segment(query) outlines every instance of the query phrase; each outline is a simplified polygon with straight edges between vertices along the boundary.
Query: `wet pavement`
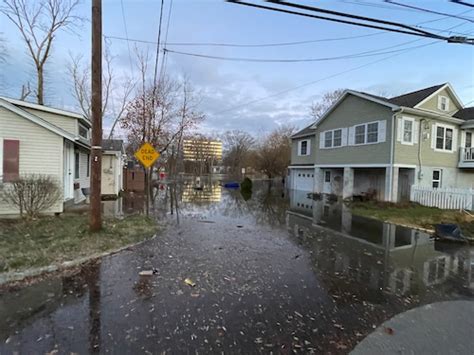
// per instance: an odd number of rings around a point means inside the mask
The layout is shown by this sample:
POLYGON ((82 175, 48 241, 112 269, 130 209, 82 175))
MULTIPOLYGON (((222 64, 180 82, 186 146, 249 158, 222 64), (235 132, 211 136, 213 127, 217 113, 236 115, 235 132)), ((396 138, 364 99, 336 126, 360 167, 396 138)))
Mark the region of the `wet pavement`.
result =
MULTIPOLYGON (((53 278, 22 289, 11 290, 0 295, 0 353, 102 353, 195 354, 220 353, 243 354, 266 353, 282 354, 297 353, 347 353, 384 322, 397 315, 417 307, 443 301, 474 301, 474 248, 436 243, 423 233, 351 215, 347 208, 326 198, 315 202, 303 192, 286 192, 277 185, 270 188, 266 183, 256 183, 251 195, 221 188, 217 183, 205 185, 202 191, 195 191, 191 185, 180 185, 175 190, 164 186, 157 192, 156 215, 162 224, 168 224, 167 231, 150 242, 104 259, 71 276, 53 278), (140 277, 138 272, 157 268, 157 275, 140 277), (196 284, 193 288, 183 281, 188 277, 196 284)), ((111 214, 140 209, 140 202, 130 208, 130 200, 116 203, 123 211, 112 210, 111 214)), ((467 343, 473 339, 457 339, 467 343)), ((431 324, 434 328, 447 325, 431 324)))

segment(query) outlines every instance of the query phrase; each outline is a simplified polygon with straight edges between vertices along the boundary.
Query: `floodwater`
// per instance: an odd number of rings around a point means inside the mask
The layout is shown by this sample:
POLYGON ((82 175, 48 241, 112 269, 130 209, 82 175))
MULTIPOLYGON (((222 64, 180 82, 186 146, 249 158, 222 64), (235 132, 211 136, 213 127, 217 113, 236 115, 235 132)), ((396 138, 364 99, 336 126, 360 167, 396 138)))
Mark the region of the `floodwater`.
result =
MULTIPOLYGON (((255 183, 252 194, 222 188, 217 182, 204 185, 203 191, 194 190, 191 185, 180 185, 174 188, 163 185, 156 192, 154 216, 168 229, 152 241, 89 265, 73 276, 52 278, 25 288, 8 291, 0 295, 0 353, 65 353, 188 354, 227 353, 231 354, 348 353, 380 324, 396 315, 419 306, 441 301, 474 300, 474 250, 469 247, 437 243, 424 233, 352 215, 346 207, 327 198, 316 201, 303 192, 283 190, 279 184, 255 183), (141 278, 138 271, 157 268, 157 275, 141 278), (187 277, 196 284, 193 288, 184 282, 187 277)), ((143 200, 128 197, 104 207, 112 214, 121 215, 142 209, 143 200)))

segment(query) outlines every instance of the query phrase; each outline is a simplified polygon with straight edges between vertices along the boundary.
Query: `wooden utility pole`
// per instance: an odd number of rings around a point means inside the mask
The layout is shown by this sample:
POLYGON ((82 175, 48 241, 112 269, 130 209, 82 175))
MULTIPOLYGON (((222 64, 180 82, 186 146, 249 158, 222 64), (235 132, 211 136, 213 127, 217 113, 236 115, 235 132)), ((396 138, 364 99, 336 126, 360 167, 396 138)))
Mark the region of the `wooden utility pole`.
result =
POLYGON ((91 105, 92 127, 91 153, 92 157, 91 166, 91 178, 90 221, 90 231, 95 232, 100 230, 102 226, 101 209, 101 188, 102 132, 102 4, 102 0, 92 0, 92 77, 91 82, 92 86, 91 105))

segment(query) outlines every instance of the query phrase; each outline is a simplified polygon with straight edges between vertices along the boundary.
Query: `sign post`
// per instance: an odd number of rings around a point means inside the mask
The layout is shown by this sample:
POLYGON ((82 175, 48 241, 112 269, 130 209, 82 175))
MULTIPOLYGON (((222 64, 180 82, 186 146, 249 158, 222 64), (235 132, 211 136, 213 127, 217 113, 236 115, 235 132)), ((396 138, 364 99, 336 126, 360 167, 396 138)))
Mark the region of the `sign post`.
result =
POLYGON ((146 215, 149 216, 149 204, 151 185, 151 176, 149 168, 153 166, 153 165, 160 156, 160 153, 155 150, 153 146, 150 143, 146 142, 133 154, 142 165, 145 169, 145 178, 146 200, 146 215))

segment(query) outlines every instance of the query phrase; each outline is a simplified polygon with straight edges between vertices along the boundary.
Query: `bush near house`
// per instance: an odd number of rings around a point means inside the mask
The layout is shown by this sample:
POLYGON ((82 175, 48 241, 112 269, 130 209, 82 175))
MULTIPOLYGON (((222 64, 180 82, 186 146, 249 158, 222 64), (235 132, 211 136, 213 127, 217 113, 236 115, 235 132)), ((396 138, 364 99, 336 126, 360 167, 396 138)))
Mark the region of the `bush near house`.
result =
POLYGON ((63 215, 56 217, 45 217, 33 220, 21 219, 16 220, 10 219, 0 220, 0 272, 17 271, 56 264, 113 250, 151 238, 158 231, 154 221, 144 216, 138 215, 131 216, 121 220, 115 219, 105 219, 103 225, 103 229, 97 233, 89 233, 88 215, 63 215))

